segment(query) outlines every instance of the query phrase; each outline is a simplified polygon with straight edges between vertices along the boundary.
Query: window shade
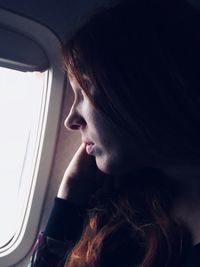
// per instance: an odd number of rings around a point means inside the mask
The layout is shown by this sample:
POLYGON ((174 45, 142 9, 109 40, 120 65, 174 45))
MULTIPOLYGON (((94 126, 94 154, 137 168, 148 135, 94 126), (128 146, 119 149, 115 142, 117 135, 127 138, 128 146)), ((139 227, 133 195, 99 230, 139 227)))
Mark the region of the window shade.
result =
POLYGON ((43 50, 35 41, 24 35, 16 32, 10 29, 7 29, 0 25, 0 65, 4 67, 12 68, 16 70, 25 71, 42 71, 46 70, 49 66, 48 59, 43 50))

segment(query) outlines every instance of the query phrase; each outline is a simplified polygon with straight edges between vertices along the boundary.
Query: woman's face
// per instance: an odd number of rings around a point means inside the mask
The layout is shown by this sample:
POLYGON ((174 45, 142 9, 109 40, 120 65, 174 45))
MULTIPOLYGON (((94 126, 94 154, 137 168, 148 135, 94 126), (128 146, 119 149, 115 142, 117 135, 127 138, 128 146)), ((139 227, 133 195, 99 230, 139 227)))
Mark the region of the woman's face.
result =
POLYGON ((120 130, 117 126, 112 123, 100 112, 96 109, 78 83, 72 76, 69 80, 74 93, 74 101, 70 111, 65 121, 65 126, 72 130, 79 130, 82 138, 82 142, 86 143, 86 152, 95 158, 97 166, 102 172, 109 174, 121 174, 135 170, 143 166, 144 162, 144 152, 140 150, 134 142, 133 138, 124 131, 120 130))

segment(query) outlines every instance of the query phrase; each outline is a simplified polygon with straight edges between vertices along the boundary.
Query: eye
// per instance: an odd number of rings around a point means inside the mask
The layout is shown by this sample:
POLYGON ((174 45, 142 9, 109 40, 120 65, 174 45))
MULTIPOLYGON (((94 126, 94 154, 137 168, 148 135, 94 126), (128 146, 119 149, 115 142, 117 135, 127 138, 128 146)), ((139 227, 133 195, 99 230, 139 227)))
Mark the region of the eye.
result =
POLYGON ((92 84, 90 80, 89 79, 85 79, 84 82, 84 84, 88 89, 92 87, 92 84))

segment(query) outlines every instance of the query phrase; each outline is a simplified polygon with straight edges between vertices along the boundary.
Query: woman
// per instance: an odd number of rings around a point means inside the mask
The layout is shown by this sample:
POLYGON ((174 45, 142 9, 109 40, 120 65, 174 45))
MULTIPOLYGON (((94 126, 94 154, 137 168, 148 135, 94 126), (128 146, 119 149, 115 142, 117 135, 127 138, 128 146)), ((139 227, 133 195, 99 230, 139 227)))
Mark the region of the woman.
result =
POLYGON ((200 196, 199 192, 200 178, 199 162, 200 158, 199 124, 200 120, 200 82, 198 66, 200 56, 195 28, 198 27, 198 16, 192 8, 184 2, 156 1, 133 1, 120 4, 108 10, 99 10, 70 40, 63 49, 66 69, 74 95, 74 102, 64 124, 68 129, 81 131, 82 143, 65 172, 49 221, 44 233, 40 235, 34 251, 30 266, 101 267, 111 266, 130 267, 148 267, 199 266, 200 260, 198 253, 200 249, 200 212, 199 208, 200 196))

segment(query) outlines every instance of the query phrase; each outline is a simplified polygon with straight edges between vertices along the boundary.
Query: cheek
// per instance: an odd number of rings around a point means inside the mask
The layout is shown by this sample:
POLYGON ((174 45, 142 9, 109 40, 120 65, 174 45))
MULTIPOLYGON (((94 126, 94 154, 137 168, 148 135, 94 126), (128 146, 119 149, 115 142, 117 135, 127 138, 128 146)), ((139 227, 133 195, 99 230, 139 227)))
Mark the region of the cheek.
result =
POLYGON ((98 168, 103 172, 109 174, 116 174, 123 173, 130 170, 133 166, 132 158, 133 150, 129 147, 131 147, 132 140, 123 134, 118 132, 120 131, 113 126, 107 121, 103 118, 94 112, 90 119, 91 124, 90 125, 90 131, 96 143, 95 154, 96 163, 98 168))
POLYGON ((104 120, 98 116, 94 116, 92 119, 93 124, 91 128, 93 128, 94 131, 96 135, 97 139, 97 140, 102 147, 108 150, 109 150, 111 146, 113 150, 113 148, 116 142, 115 138, 116 140, 115 134, 116 136, 116 131, 114 131, 107 121, 104 120))
POLYGON ((130 145, 128 146, 119 141, 118 143, 112 143, 112 139, 111 138, 110 142, 107 147, 102 147, 97 151, 96 160, 97 167, 103 172, 107 174, 114 175, 122 175, 128 172, 131 172, 139 169, 143 167, 143 166, 142 162, 138 161, 137 154, 136 150, 131 149, 130 145))

